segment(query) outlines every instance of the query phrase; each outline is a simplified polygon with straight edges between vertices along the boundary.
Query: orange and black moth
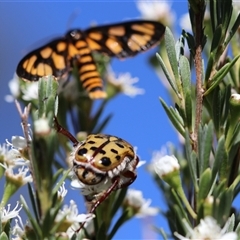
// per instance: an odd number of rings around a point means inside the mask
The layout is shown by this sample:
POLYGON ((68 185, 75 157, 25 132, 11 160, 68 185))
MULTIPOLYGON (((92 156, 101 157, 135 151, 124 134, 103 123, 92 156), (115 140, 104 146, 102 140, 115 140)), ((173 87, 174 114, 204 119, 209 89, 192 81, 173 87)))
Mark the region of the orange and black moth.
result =
POLYGON ((166 28, 160 22, 140 20, 136 20, 115 24, 93 27, 85 30, 75 29, 68 31, 65 36, 53 40, 26 55, 19 63, 16 71, 18 76, 22 79, 28 81, 38 81, 42 76, 52 75, 58 79, 61 79, 72 71, 73 67, 77 67, 80 80, 84 89, 88 92, 90 99, 106 98, 106 94, 103 88, 103 83, 92 54, 94 51, 105 54, 110 57, 115 57, 122 59, 136 55, 137 53, 145 51, 159 43, 163 36, 166 28))

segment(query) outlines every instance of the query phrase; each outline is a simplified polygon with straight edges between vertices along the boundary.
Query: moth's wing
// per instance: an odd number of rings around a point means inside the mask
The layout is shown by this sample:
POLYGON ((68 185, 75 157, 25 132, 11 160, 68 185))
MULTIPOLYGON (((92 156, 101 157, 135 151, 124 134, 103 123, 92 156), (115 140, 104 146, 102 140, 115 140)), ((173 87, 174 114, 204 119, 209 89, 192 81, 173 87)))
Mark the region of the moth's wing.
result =
POLYGON ((49 75, 53 75, 57 78, 60 78, 67 73, 70 69, 70 62, 68 56, 68 41, 64 38, 58 38, 35 50, 27 54, 18 64, 16 72, 18 76, 24 80, 33 81, 38 81, 40 77, 49 75))
POLYGON ((89 46, 92 50, 97 52, 104 53, 111 57, 124 58, 130 57, 136 55, 137 53, 145 51, 158 44, 161 40, 165 32, 165 26, 158 22, 152 21, 139 20, 137 21, 130 21, 121 23, 102 26, 90 28, 85 31, 86 36, 86 40, 89 46))

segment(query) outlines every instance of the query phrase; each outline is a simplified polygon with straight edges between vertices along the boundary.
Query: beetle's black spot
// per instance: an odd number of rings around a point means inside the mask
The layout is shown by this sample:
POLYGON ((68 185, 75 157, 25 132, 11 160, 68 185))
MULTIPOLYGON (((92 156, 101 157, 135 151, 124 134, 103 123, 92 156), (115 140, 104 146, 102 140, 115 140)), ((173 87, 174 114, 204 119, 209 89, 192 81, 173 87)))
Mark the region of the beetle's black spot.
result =
POLYGON ((96 142, 91 140, 86 143, 90 144, 95 144, 96 142))
POLYGON ((104 158, 101 158, 101 164, 105 166, 110 166, 111 164, 111 162, 110 158, 106 157, 102 157, 104 158))
POLYGON ((121 148, 124 148, 124 145, 120 144, 121 143, 116 143, 117 146, 121 148))
POLYGON ((90 150, 95 151, 97 148, 98 147, 92 146, 90 149, 90 150))
POLYGON ((99 151, 99 152, 104 155, 106 154, 106 151, 102 149, 99 151))
POLYGON ((119 156, 118 154, 115 158, 117 158, 115 159, 119 161, 121 158, 120 154, 119 156))
POLYGON ((110 151, 116 154, 118 154, 118 151, 114 149, 111 149, 110 151))
POLYGON ((78 153, 78 155, 82 156, 87 153, 87 149, 86 148, 82 148, 80 149, 79 149, 77 153, 78 153))
POLYGON ((87 169, 85 169, 82 174, 82 176, 85 180, 89 172, 87 169))
POLYGON ((103 139, 104 137, 100 135, 96 135, 95 138, 103 139))
POLYGON ((133 147, 129 147, 132 152, 134 152, 134 151, 133 147))

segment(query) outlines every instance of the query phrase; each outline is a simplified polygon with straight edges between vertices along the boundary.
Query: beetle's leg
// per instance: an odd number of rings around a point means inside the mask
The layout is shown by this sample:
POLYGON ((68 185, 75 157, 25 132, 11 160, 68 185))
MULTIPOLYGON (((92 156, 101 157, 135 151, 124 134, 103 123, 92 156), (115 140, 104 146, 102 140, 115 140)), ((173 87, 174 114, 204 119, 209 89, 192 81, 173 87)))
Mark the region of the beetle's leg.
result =
MULTIPOLYGON (((120 180, 120 178, 118 175, 114 180, 113 178, 113 182, 110 188, 109 188, 101 194, 99 198, 93 205, 89 213, 94 213, 94 212, 99 205, 107 198, 116 187, 118 184, 120 180)), ((80 227, 75 231, 78 232, 83 228, 83 227, 86 222, 82 222, 84 223, 81 223, 80 227)))
POLYGON ((123 175, 125 177, 131 179, 127 182, 126 182, 119 187, 119 188, 123 188, 127 187, 135 181, 137 177, 136 173, 135 173, 131 171, 127 171, 122 174, 120 175, 123 175), (125 174, 126 172, 126 176, 125 174))

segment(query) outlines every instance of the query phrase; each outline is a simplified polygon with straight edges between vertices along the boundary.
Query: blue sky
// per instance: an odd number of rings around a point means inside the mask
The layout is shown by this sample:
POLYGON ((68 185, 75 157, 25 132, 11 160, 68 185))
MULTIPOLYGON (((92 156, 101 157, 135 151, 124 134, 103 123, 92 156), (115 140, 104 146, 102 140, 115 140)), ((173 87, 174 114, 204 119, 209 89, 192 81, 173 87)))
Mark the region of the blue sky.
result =
MULTIPOLYGON (((54 37, 63 35, 70 28, 87 28, 93 23, 102 24, 118 22, 141 17, 141 13, 137 9, 135 1, 63 1, 59 2, 55 1, 47 2, 10 1, 8 2, 0 2, 0 22, 2 23, 0 27, 1 32, 0 47, 0 79, 1 83, 0 94, 1 129, 0 144, 14 135, 22 135, 22 131, 20 125, 20 120, 14 104, 5 102, 4 96, 9 94, 8 82, 12 78, 19 60, 29 51, 54 37), (71 15, 76 13, 76 17, 74 21, 69 20, 71 15)), ((165 144, 170 141, 177 145, 178 143, 177 137, 160 104, 159 99, 159 95, 169 103, 169 98, 165 89, 154 71, 147 63, 148 57, 154 50, 123 61, 114 58, 111 65, 115 73, 131 72, 132 77, 139 77, 138 87, 145 89, 145 94, 132 98, 122 95, 120 95, 109 103, 105 110, 105 114, 111 113, 115 114, 104 132, 114 135, 120 136, 139 148, 137 149, 141 159, 151 161, 152 151, 159 150, 165 144)), ((150 176, 143 167, 138 172, 138 178, 131 186, 132 188, 142 190, 145 198, 152 198, 152 206, 157 206, 164 209, 163 197, 156 187, 150 176)), ((114 239, 140 239, 143 235, 142 229, 147 221, 134 219, 124 226, 114 239)), ((176 20, 183 14, 187 12, 187 0, 174 1, 171 9, 176 13, 176 20)), ((166 221, 161 217, 156 217, 150 220, 159 227, 166 228, 166 221)), ((79 193, 73 192, 68 198, 74 198, 77 203, 79 198, 79 193)))

